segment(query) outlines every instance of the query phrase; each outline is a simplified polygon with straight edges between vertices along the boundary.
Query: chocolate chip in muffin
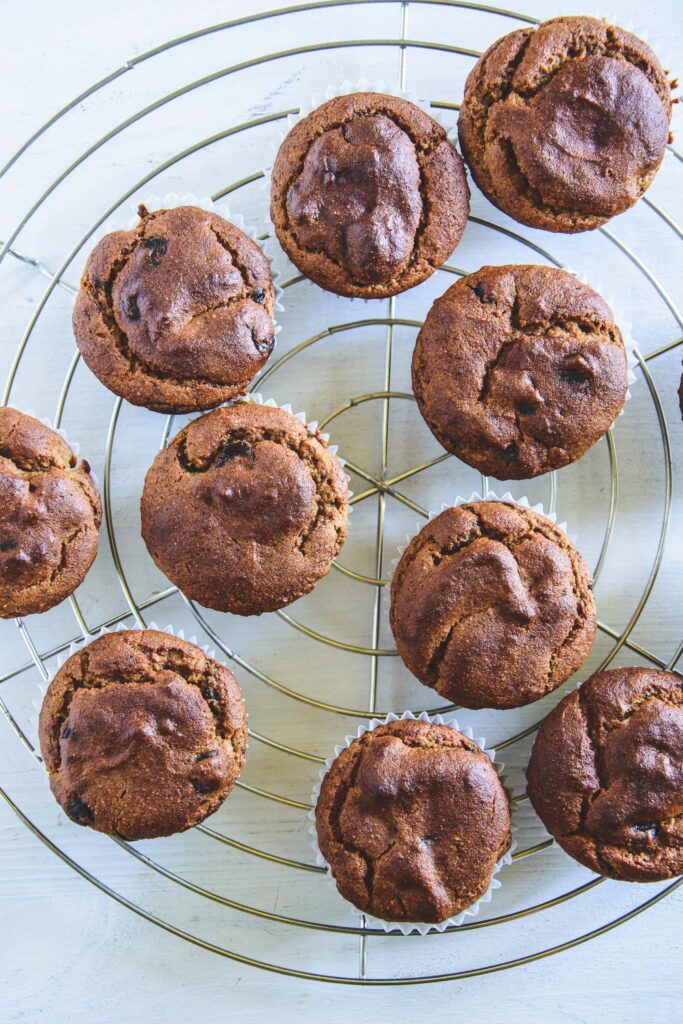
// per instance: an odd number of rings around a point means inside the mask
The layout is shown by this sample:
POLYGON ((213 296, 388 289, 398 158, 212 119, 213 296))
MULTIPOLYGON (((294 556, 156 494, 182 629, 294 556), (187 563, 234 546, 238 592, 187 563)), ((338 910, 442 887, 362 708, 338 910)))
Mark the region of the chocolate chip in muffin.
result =
POLYGON ((487 891, 495 866, 511 845, 509 799, 489 758, 476 743, 450 727, 424 721, 398 720, 364 733, 340 753, 323 779, 315 813, 318 843, 342 895, 360 910, 391 922, 439 923, 469 907, 487 891))
POLYGON ((247 718, 240 690, 233 674, 193 644, 156 630, 127 630, 104 635, 70 657, 50 683, 41 710, 39 727, 41 751, 55 798, 73 821, 101 832, 129 839, 155 838, 188 829, 218 809, 231 790, 243 764, 247 738, 247 718), (211 702, 206 700, 206 691, 214 695, 211 702))
POLYGON ((441 126, 414 104, 399 98, 378 93, 356 93, 331 99, 293 126, 278 152, 272 174, 271 215, 280 243, 297 267, 318 285, 341 295, 379 298, 399 293, 423 281, 444 263, 460 240, 469 212, 469 192, 461 159, 441 126))
POLYGON ((582 456, 608 429, 623 407, 628 387, 627 357, 621 333, 608 306, 598 294, 567 272, 546 266, 514 266, 485 267, 457 282, 434 303, 418 336, 412 363, 413 391, 426 423, 443 446, 471 466, 498 479, 525 479, 568 465, 582 456))
POLYGON ((514 503, 481 501, 447 509, 428 523, 410 543, 399 561, 391 586, 390 622, 400 656, 415 677, 447 699, 470 708, 512 708, 532 703, 564 683, 587 658, 596 630, 596 609, 590 589, 590 577, 583 560, 565 534, 546 517, 514 503))
POLYGON ((155 563, 187 596, 208 607, 244 615, 258 614, 285 606, 311 590, 326 572, 345 541, 348 514, 347 481, 340 464, 317 432, 313 433, 292 414, 274 407, 239 402, 194 420, 157 456, 146 477, 141 505, 143 538, 155 563))
POLYGON ((259 246, 241 231, 215 213, 189 206, 151 212, 141 205, 139 226, 133 230, 108 234, 91 253, 84 272, 73 315, 74 336, 87 364, 106 387, 134 404, 163 412, 186 412, 209 408, 245 393, 254 375, 262 368, 273 348, 275 295, 269 263, 259 246))
POLYGON ((62 601, 82 583, 96 556, 101 515, 101 502, 87 462, 78 460, 69 446, 56 432, 32 417, 7 407, 0 407, 0 619, 46 611, 62 601))
POLYGON ((675 673, 643 668, 620 668, 596 673, 577 690, 564 698, 542 724, 535 742, 527 772, 529 797, 546 828, 566 852, 594 871, 611 878, 628 881, 659 881, 683 874, 683 679, 675 673))
POLYGON ((577 232, 595 228, 632 206, 649 186, 661 163, 669 137, 672 86, 653 51, 632 33, 590 17, 557 17, 538 26, 514 31, 498 40, 484 53, 468 77, 458 123, 460 144, 475 181, 490 201, 520 223, 556 232, 577 232))

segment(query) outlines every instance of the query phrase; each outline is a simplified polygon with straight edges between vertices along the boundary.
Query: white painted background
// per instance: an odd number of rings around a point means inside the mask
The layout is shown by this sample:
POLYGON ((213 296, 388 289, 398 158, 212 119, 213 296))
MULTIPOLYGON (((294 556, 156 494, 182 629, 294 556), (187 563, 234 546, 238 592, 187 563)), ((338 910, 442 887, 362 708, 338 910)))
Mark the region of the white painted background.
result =
MULTIPOLYGON (((680 1021, 681 891, 621 928, 567 953, 510 972, 437 986, 363 991, 286 979, 238 965, 191 946, 132 915, 65 867, 0 804, 0 1021, 131 1022, 281 1019, 394 1021, 422 1016, 443 1021, 470 1014, 485 1022, 680 1021)), ((276 62, 191 94, 123 133, 60 189, 15 243, 53 268, 115 198, 176 151, 230 125, 292 106, 345 77, 396 80, 396 50, 354 48, 276 62)), ((166 39, 268 6, 251 2, 49 3, 42 1, 0 7, 3 44, 0 164, 60 106, 111 70, 166 39)), ((178 85, 254 55, 328 39, 394 38, 400 27, 397 9, 374 5, 306 15, 215 36, 132 70, 50 132, 0 184, 0 235, 3 239, 54 176, 109 128, 178 85)), ((0 784, 50 838, 121 892, 183 928, 259 958, 337 973, 356 970, 358 943, 271 925, 184 895, 103 840, 66 823, 47 794, 43 775, 4 721, 0 720, 0 784)), ((596 593, 602 622, 623 630, 646 580, 659 533, 665 479, 656 412, 640 374, 626 413, 614 428, 621 484, 615 535, 596 593)), ((560 908, 510 926, 445 937, 369 941, 369 973, 448 971, 522 955, 596 928, 657 890, 606 884, 560 908)), ((315 876, 274 872, 205 838, 188 836, 146 845, 147 853, 196 883, 283 914, 354 923, 315 876)), ((254 623, 209 615, 219 634, 265 672, 315 698, 359 707, 367 698, 368 658, 338 654, 294 632, 272 616, 254 623)), ((350 397, 382 388, 385 330, 381 327, 348 332, 332 344, 324 341, 269 382, 268 393, 320 417, 350 397)), ((645 354, 681 335, 681 328, 653 289, 605 237, 558 238, 519 229, 522 234, 614 295, 645 354)), ((649 363, 672 439, 675 482, 671 532, 662 572, 631 638, 667 663, 681 639, 681 424, 676 395, 680 349, 649 363)), ((123 408, 117 429, 112 474, 115 531, 131 587, 138 600, 164 588, 139 542, 136 501, 145 469, 159 443, 164 418, 123 408)), ((68 297, 57 289, 33 334, 11 398, 52 417, 72 351, 68 297)), ((238 671, 250 708, 252 726, 274 739, 324 755, 352 726, 352 719, 309 711, 238 671)), ((177 165, 141 191, 213 192, 266 164, 273 147, 273 130, 257 129, 177 165)), ((310 860, 303 813, 241 792, 209 824, 248 843, 310 860)), ((558 510, 594 565, 608 504, 607 448, 600 444, 577 466, 559 475, 558 510)), ((317 591, 290 611, 318 631, 366 644, 373 594, 332 574, 317 591)), ((637 252, 674 301, 681 303, 681 240, 642 204, 610 226, 617 238, 637 252)), ((518 908, 580 884, 590 877, 555 849, 517 863, 487 914, 518 908)), ((323 326, 388 314, 386 305, 350 305, 304 283, 289 290, 277 355, 323 326)), ((16 344, 47 283, 34 269, 7 258, 0 272, 0 380, 4 381, 16 344)), ((515 23, 488 16, 412 5, 407 36, 481 49, 515 23)), ((111 397, 79 367, 63 420, 102 478, 104 445, 112 409, 111 397)), ((306 801, 316 769, 252 742, 245 781, 306 801)), ((458 102, 471 59, 410 50, 407 85, 434 99, 458 102)), ((488 262, 542 259, 501 234, 471 224, 451 263, 468 271, 488 262)), ((438 452, 411 405, 393 402, 391 466, 397 472, 438 452)), ((379 409, 376 402, 338 420, 333 433, 346 455, 374 469, 379 409)), ((91 624, 125 609, 106 549, 78 597, 91 624)), ((683 69, 679 0, 660 0, 646 10, 651 37, 672 69, 683 69)), ((477 476, 452 461, 404 492, 429 508, 476 487, 477 476)), ((358 572, 372 573, 375 498, 357 507, 343 561, 358 572)), ((394 659, 380 659, 379 706, 399 709, 426 699, 394 659)), ((39 679, 33 670, 2 684, 0 694, 30 734, 39 679)), ((683 167, 670 154, 649 196, 680 224, 683 167)), ((75 632, 69 604, 27 624, 42 651, 75 632)), ((441 274, 397 302, 397 317, 416 320, 453 279, 441 274)), ((536 711, 466 717, 492 741, 538 719, 536 711)), ((28 654, 13 623, 0 623, 0 676, 23 664, 28 654)), ((406 391, 413 331, 396 329, 393 388, 406 391)), ((416 517, 392 504, 388 509, 385 575, 397 545, 416 517)), ((258 183, 236 193, 232 206, 256 218, 265 199, 258 183)), ((192 624, 185 607, 174 597, 153 611, 159 623, 192 624)), ((524 12, 541 18, 582 9, 583 5, 527 1, 524 12)), ((518 229, 474 192, 473 214, 513 230, 518 229)), ((642 27, 644 8, 631 0, 620 4, 619 21, 642 27)), ((528 810, 521 817, 524 846, 544 837, 528 810)), ((515 792, 528 748, 507 757, 515 792)), ((602 633, 588 665, 595 668, 611 647, 602 633)), ((523 490, 548 503, 547 479, 523 490)), ((87 246, 63 276, 76 282, 87 246)), ((621 649, 616 664, 641 664, 636 654, 621 649)))

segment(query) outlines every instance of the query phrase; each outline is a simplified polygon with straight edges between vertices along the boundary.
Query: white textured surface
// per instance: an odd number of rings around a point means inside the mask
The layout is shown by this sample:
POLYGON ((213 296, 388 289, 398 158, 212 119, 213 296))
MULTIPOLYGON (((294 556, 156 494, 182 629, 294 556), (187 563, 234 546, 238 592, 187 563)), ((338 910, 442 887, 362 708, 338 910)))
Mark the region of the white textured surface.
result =
MULTIPOLYGON (((166 935, 99 893, 51 855, 0 802, 0 1021, 131 1022, 228 1020, 394 1020, 426 1016, 443 1021, 466 1015, 487 1022, 680 1021, 683 895, 680 891, 634 921, 584 946, 511 972, 432 987, 357 991, 282 978, 229 962, 166 935)), ((152 121, 134 126, 76 175, 17 240, 17 248, 54 266, 114 198, 175 151, 221 128, 292 104, 347 78, 389 76, 396 68, 396 51, 377 48, 369 59, 360 49, 327 51, 316 59, 276 62, 166 106, 152 121)), ((1 163, 62 104, 124 61, 174 36, 271 5, 175 1, 55 4, 44 2, 4 5, 1 163)), ((225 33, 200 47, 196 44, 127 74, 48 134, 0 188, 0 237, 4 238, 46 184, 101 133, 167 90, 253 53, 285 49, 312 40, 397 36, 399 12, 376 6, 300 16, 292 28, 265 21, 254 34, 225 33)), ((0 720, 0 783, 52 838, 121 891, 194 932, 215 921, 214 939, 257 956, 304 966, 317 956, 315 933, 279 929, 185 896, 159 881, 107 842, 68 825, 47 796, 44 779, 5 722, 0 720)), ((615 537, 597 592, 601 620, 622 629, 646 578, 659 526, 663 480, 659 433, 640 372, 631 403, 614 430, 622 485, 615 537)), ((416 973, 502 960, 582 933, 627 909, 634 890, 608 884, 560 909, 509 926, 469 934, 408 939, 416 973)), ((270 617, 254 624, 229 621, 223 636, 288 685, 331 701, 363 702, 367 688, 367 658, 345 661, 270 617)), ((270 878, 253 858, 238 860, 219 844, 184 838, 153 849, 168 867, 219 891, 289 915, 333 917, 329 906, 319 907, 316 876, 270 878)), ((670 430, 675 474, 672 528, 664 568, 633 637, 667 661, 681 639, 683 588, 680 422, 675 395, 681 350, 650 363, 670 430)), ((559 239, 520 230, 619 300, 645 353, 682 333, 666 308, 628 262, 599 236, 559 239)), ((263 391, 321 418, 348 397, 381 388, 384 332, 339 346, 317 352, 286 379, 274 378, 263 391)), ((117 534, 136 595, 164 585, 139 548, 136 498, 144 469, 158 443, 163 417, 123 410, 113 472, 117 534)), ((52 417, 73 347, 68 325, 69 302, 58 292, 39 323, 11 400, 52 417)), ((354 720, 332 715, 314 717, 238 672, 251 706, 253 726, 281 741, 326 754, 354 720)), ((237 793, 212 824, 249 842, 306 859, 306 816, 237 793)), ((213 191, 266 163, 272 131, 244 136, 205 159, 190 158, 143 191, 213 191)), ((560 477, 558 509, 594 565, 606 501, 606 458, 602 446, 560 477)), ((633 248, 681 305, 681 241, 643 205, 612 224, 615 234, 633 248)), ((0 381, 45 284, 36 271, 7 258, 0 271, 0 381)), ((325 324, 373 316, 365 304, 344 305, 306 284, 288 294, 277 354, 325 324)), ((428 7, 410 11, 409 34, 481 49, 514 23, 428 7)), ((370 608, 351 588, 325 604, 338 577, 289 611, 315 628, 363 642, 370 608)), ((102 445, 111 413, 111 398, 80 367, 76 381, 81 405, 67 404, 65 424, 102 476, 102 445)), ((645 27, 672 69, 683 69, 680 2, 659 0, 647 9, 631 0, 619 4, 619 21, 645 27)), ((527 904, 587 879, 555 850, 516 865, 514 904, 527 904)), ((278 757, 252 741, 246 780, 305 801, 318 767, 278 757)), ((407 88, 428 87, 433 98, 458 101, 461 84, 440 54, 409 52, 407 88)), ((482 263, 529 259, 534 255, 470 227, 452 262, 471 271, 482 263)), ((374 499, 356 507, 344 561, 358 571, 372 572, 374 499)), ((105 554, 82 592, 89 620, 124 607, 105 554)), ((399 711, 422 697, 392 658, 380 664, 380 707, 399 711)), ((459 471, 404 490, 429 508, 478 486, 476 475, 459 471)), ((417 419, 393 413, 392 469, 399 473, 418 457, 413 433, 433 456, 417 419)), ((669 157, 649 196, 680 223, 683 168, 669 157)), ((331 424, 341 453, 360 462, 357 436, 378 428, 374 410, 331 424)), ((28 623, 42 649, 75 631, 69 606, 28 623)), ((397 316, 417 320, 449 280, 436 279, 398 302, 397 316)), ((27 660, 13 623, 0 623, 0 675, 27 660)), ((328 950, 321 936, 319 965, 332 972, 355 970, 357 939, 328 950)), ((36 672, 0 686, 0 695, 30 719, 36 672)), ((415 512, 405 509, 389 521, 384 573, 406 529, 414 529, 415 512)), ((369 971, 390 973, 396 938, 368 942, 369 971)), ((397 328, 394 388, 407 391, 406 369, 413 335, 397 328)), ((528 1, 523 11, 538 17, 581 11, 583 5, 528 1)), ((182 605, 172 601, 149 617, 187 626, 182 605)), ((509 732, 498 715, 477 718, 488 741, 509 732)), ((474 213, 515 230, 475 193, 474 213)), ((548 502, 547 481, 523 488, 532 500, 548 502)), ((603 635, 590 664, 610 650, 603 635)), ((255 209, 262 200, 254 187, 247 197, 255 209)), ((640 663, 622 650, 617 663, 640 663)), ((64 277, 77 280, 79 260, 64 277)))

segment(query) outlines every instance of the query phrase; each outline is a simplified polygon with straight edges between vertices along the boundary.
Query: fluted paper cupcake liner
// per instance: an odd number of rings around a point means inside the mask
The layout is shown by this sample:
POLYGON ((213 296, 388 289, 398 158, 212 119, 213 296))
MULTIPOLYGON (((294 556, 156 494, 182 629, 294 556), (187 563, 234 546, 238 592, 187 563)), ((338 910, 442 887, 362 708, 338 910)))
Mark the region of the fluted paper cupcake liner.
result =
MULTIPOLYGON (((474 741, 491 760, 503 784, 505 783, 504 764, 496 761, 495 750, 486 748, 484 737, 475 737, 470 727, 461 728, 453 716, 428 715, 425 711, 417 715, 405 710, 401 715, 391 713, 382 719, 372 719, 368 725, 361 725, 355 734, 348 735, 334 749, 334 754, 326 759, 324 767, 320 771, 319 780, 313 788, 311 799, 312 808, 309 813, 311 842, 317 866, 326 867, 326 876, 338 898, 345 906, 350 907, 372 927, 382 928, 386 932, 399 931, 406 935, 415 931, 423 935, 433 931, 442 932, 448 928, 461 925, 467 918, 478 915, 481 905, 491 901, 494 891, 501 887, 501 881, 496 877, 503 868, 512 863, 512 855, 517 845, 513 838, 509 849, 495 865, 488 889, 477 901, 457 915, 438 923, 402 922, 389 922, 360 911, 342 897, 338 891, 329 865, 318 848, 315 811, 323 779, 342 750, 349 747, 354 740, 384 724, 399 720, 418 720, 446 726, 455 729, 474 741)), ((513 825, 511 831, 516 832, 517 828, 513 825)))

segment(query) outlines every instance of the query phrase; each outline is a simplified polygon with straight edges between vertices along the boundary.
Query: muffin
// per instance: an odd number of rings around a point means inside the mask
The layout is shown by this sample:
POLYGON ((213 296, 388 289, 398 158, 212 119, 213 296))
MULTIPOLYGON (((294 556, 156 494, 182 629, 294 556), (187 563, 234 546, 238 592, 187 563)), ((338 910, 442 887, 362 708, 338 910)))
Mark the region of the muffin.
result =
POLYGON ((587 658, 596 630, 596 611, 591 591, 591 578, 581 556, 564 533, 545 517, 512 502, 479 501, 447 509, 430 521, 410 543, 399 561, 391 586, 390 623, 402 661, 419 680, 445 698, 469 708, 514 708, 534 702, 565 682, 587 658))
POLYGON ((672 97, 668 77, 652 50, 633 34, 589 16, 559 17, 536 26, 514 31, 494 43, 483 55, 468 76, 458 124, 461 148, 476 183, 491 202, 520 223, 550 231, 572 233, 596 228, 631 207, 650 185, 661 163, 669 137, 672 97))
POLYGON ((488 266, 460 280, 434 303, 419 334, 412 362, 413 388, 421 413, 440 444, 472 467, 500 479, 526 479, 573 463, 603 436, 623 407, 628 387, 627 354, 612 312, 602 298, 567 272, 546 266, 488 266))
POLYGON ((527 773, 529 798, 546 828, 567 853, 597 873, 613 879, 638 882, 659 881, 683 874, 683 680, 675 673, 643 668, 621 668, 597 673, 574 692, 564 698, 543 723, 537 735, 527 773))
POLYGON ((79 462, 68 444, 54 431, 33 417, 7 407, 0 407, 0 619, 46 611, 61 602, 82 583, 96 556, 101 515, 100 497, 90 475, 90 467, 84 459, 79 462))
POLYGON ((41 708, 39 730, 41 751, 55 798, 73 821, 107 834, 131 840, 165 836, 188 829, 217 810, 231 790, 243 764, 247 740, 247 717, 239 686, 229 670, 204 654, 196 645, 156 630, 132 630, 105 634, 71 656, 51 681, 41 708))
POLYGON ((155 564, 186 596, 210 608, 247 616, 281 608, 310 591, 329 569, 346 536, 348 512, 346 475, 319 433, 311 430, 293 415, 277 407, 240 403, 203 415, 181 431, 156 458, 146 477, 141 503, 142 535, 155 564))
POLYGON ((365 92, 332 98, 294 125, 279 150, 272 171, 271 216, 280 243, 298 269, 317 284, 340 295, 379 298, 394 295, 422 282, 444 263, 461 239, 469 211, 469 193, 463 163, 442 127, 416 105, 394 96, 365 92))
POLYGON ((210 408, 245 393, 252 378, 262 368, 273 348, 275 295, 269 263, 259 246, 236 227, 214 213, 190 206, 152 212, 139 206, 140 224, 132 231, 117 231, 102 238, 87 261, 73 313, 73 328, 76 342, 87 365, 107 388, 132 403, 160 412, 177 413, 210 408))
POLYGON ((315 813, 318 847, 329 865, 340 894, 362 911, 391 922, 439 923, 461 912, 482 897, 488 889, 495 866, 511 845, 509 798, 488 755, 476 743, 451 727, 420 720, 396 720, 364 733, 340 753, 323 779, 315 813))

